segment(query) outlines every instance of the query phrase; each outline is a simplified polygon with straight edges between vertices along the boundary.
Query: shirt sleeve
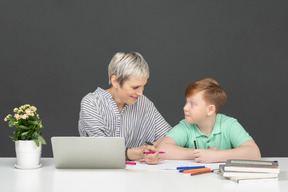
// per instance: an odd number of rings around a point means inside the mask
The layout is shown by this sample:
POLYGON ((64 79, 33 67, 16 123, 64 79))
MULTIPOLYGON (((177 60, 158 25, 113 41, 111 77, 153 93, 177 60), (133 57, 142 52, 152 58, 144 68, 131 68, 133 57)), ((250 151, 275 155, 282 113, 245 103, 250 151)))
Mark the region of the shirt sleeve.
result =
POLYGON ((231 125, 230 130, 229 128, 230 134, 230 140, 233 148, 237 148, 241 146, 241 145, 247 141, 252 140, 254 139, 245 131, 245 130, 240 123, 236 120, 231 125))
POLYGON ((189 140, 188 138, 189 134, 187 133, 187 129, 185 123, 184 124, 182 120, 179 124, 172 128, 166 136, 166 137, 170 137, 171 138, 176 142, 178 146, 183 147, 187 147, 187 144, 189 140))
POLYGON ((159 112, 154 105, 155 110, 154 108, 155 114, 155 122, 156 132, 155 137, 156 141, 165 136, 166 133, 170 130, 171 130, 172 127, 170 125, 159 112))
POLYGON ((81 103, 81 107, 79 117, 78 128, 80 136, 86 136, 97 137, 102 136, 104 137, 108 135, 106 134, 105 133, 105 127, 103 121, 103 120, 97 109, 97 107, 90 93, 82 99, 81 103))

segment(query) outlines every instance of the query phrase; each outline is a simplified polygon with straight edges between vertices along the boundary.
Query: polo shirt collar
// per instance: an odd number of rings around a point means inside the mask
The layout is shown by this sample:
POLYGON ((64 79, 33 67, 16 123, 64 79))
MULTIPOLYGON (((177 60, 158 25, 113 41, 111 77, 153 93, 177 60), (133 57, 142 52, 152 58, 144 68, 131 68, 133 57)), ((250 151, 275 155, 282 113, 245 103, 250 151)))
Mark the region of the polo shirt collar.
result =
MULTIPOLYGON (((216 121, 213 129, 209 137, 213 137, 214 135, 219 134, 222 132, 220 124, 221 120, 221 116, 217 114, 216 117, 216 121)), ((202 133, 199 129, 195 123, 194 125, 196 129, 195 130, 195 137, 207 136, 206 134, 202 133)))
POLYGON ((222 123, 220 123, 221 121, 221 115, 217 114, 216 117, 216 121, 213 129, 211 135, 215 135, 221 133, 222 132, 220 124, 222 123))

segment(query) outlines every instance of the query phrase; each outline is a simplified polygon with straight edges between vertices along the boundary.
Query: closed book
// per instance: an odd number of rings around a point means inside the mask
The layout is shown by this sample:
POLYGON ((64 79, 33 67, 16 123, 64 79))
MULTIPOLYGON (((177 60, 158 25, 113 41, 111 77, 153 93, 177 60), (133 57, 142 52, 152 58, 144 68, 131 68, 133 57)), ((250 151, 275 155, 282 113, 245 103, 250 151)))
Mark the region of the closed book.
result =
POLYGON ((224 169, 224 165, 220 165, 219 167, 220 175, 221 175, 225 177, 234 177, 251 178, 269 178, 278 177, 279 173, 268 173, 252 172, 245 172, 229 171, 225 171, 224 169))
POLYGON ((263 167, 267 168, 269 167, 272 168, 276 168, 280 165, 278 165, 278 161, 269 161, 255 160, 251 160, 235 159, 229 159, 231 160, 227 160, 226 163, 227 166, 233 166, 250 167, 260 167, 265 168, 263 167))
POLYGON ((279 167, 250 167, 238 166, 234 166, 224 165, 223 168, 223 170, 229 172, 229 171, 246 172, 250 172, 267 173, 279 173, 280 171, 279 167))
POLYGON ((265 182, 275 182, 275 181, 277 182, 278 181, 278 177, 270 178, 249 178, 229 177, 231 178, 227 178, 235 182, 240 184, 243 183, 250 183, 265 182))

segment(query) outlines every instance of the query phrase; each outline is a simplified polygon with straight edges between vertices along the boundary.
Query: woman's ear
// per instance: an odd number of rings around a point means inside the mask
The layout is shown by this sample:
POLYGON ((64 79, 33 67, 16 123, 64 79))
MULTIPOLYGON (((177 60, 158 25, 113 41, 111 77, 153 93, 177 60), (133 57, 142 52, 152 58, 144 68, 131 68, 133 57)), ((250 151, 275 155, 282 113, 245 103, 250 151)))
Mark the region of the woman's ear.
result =
POLYGON ((119 86, 119 84, 115 75, 112 75, 110 80, 112 84, 112 85, 114 88, 118 88, 119 86))

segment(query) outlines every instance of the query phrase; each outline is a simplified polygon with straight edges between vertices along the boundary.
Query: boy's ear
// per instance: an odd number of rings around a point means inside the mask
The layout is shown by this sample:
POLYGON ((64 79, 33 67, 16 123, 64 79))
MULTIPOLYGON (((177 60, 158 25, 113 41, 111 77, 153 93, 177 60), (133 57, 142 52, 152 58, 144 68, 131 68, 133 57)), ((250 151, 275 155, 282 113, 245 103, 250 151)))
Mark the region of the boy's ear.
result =
POLYGON ((118 88, 119 86, 119 84, 115 75, 112 75, 110 80, 112 84, 113 87, 118 88))
POLYGON ((209 105, 208 112, 208 116, 209 116, 215 113, 216 112, 216 108, 215 105, 211 105, 213 104, 209 105))

